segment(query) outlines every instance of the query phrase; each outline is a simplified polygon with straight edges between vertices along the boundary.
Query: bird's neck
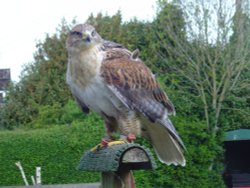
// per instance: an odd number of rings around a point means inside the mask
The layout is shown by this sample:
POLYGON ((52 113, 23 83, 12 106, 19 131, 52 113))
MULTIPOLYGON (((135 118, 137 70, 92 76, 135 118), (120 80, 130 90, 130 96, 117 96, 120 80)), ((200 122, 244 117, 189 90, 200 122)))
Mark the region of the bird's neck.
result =
POLYGON ((96 76, 100 73, 99 72, 101 66, 102 58, 101 52, 99 46, 94 46, 86 50, 78 51, 73 52, 69 54, 69 58, 68 67, 67 77, 69 76, 71 80, 72 81, 76 84, 82 86, 86 86, 95 80, 96 76))

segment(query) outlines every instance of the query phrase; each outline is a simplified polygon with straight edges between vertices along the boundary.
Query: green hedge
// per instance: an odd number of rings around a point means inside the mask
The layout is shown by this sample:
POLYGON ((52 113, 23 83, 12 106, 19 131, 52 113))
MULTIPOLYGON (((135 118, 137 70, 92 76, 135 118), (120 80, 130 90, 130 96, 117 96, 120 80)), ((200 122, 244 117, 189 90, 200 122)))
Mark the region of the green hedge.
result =
POLYGON ((103 126, 98 126, 103 122, 95 115, 89 115, 84 122, 74 122, 70 125, 60 126, 56 126, 52 128, 25 131, 21 130, 0 132, 0 186, 7 185, 22 185, 24 184, 20 174, 19 169, 15 166, 15 162, 20 161, 25 171, 28 180, 30 183, 30 176, 35 174, 35 166, 42 166, 42 183, 45 184, 70 183, 81 182, 96 182, 100 180, 99 173, 94 173, 80 172, 76 170, 79 161, 84 151, 98 144, 103 134, 103 126))
MULTIPOLYGON (((42 166, 42 184, 55 184, 89 182, 100 182, 100 174, 77 171, 76 167, 84 151, 93 147, 100 142, 104 132, 102 122, 95 114, 90 114, 80 121, 68 123, 67 125, 55 126, 51 128, 25 131, 24 130, 6 131, 0 132, 0 185, 22 185, 23 183, 19 170, 15 165, 15 161, 21 161, 30 183, 30 176, 35 174, 35 166, 42 166)), ((138 188, 156 187, 188 188, 197 187, 201 188, 214 187, 223 187, 223 183, 221 177, 222 168, 217 163, 222 160, 218 158, 218 153, 222 153, 217 139, 207 134, 204 123, 197 121, 189 121, 185 118, 181 117, 174 117, 173 121, 182 137, 187 149, 185 155, 187 159, 187 163, 186 167, 167 166, 161 163, 156 159, 158 168, 154 171, 134 171, 136 184, 138 188)), ((138 138, 137 142, 150 148, 149 143, 142 139, 138 138)))
MULTIPOLYGON (((220 138, 214 137, 207 133, 206 128, 204 123, 199 121, 190 120, 186 117, 172 117, 173 122, 182 138, 187 150, 184 154, 187 162, 185 167, 177 166, 172 165, 168 166, 159 162, 155 156, 158 168, 154 171, 138 171, 134 172, 137 187, 170 188, 221 188, 225 187, 222 178, 222 174, 223 168, 222 164, 223 158, 221 149, 222 143, 220 143, 220 138)), ((149 146, 145 140, 140 140, 141 144, 149 146)))

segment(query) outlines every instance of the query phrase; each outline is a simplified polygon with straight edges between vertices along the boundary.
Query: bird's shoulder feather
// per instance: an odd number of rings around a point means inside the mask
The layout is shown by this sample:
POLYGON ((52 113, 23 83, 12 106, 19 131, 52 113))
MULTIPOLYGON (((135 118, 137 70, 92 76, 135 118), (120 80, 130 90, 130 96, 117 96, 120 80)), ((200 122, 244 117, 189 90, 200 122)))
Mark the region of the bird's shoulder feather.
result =
POLYGON ((104 60, 110 60, 120 58, 131 58, 129 57, 133 54, 132 53, 121 45, 121 44, 110 41, 105 40, 103 43, 103 49, 105 53, 104 58, 104 60))

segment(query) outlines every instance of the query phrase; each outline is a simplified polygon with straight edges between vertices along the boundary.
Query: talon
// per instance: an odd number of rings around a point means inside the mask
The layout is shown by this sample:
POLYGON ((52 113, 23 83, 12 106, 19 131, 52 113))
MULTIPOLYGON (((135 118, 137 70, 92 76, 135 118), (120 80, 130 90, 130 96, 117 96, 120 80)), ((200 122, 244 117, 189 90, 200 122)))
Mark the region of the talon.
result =
POLYGON ((136 138, 136 136, 134 134, 130 133, 127 135, 127 139, 129 143, 133 142, 136 138))
POLYGON ((90 150, 91 152, 95 152, 96 151, 102 147, 102 144, 99 144, 97 145, 91 149, 90 150))
POLYGON ((107 146, 109 142, 107 139, 102 139, 101 145, 103 146, 107 146))
POLYGON ((109 142, 107 139, 103 138, 100 144, 97 145, 90 150, 92 152, 96 151, 102 148, 107 146, 109 142))

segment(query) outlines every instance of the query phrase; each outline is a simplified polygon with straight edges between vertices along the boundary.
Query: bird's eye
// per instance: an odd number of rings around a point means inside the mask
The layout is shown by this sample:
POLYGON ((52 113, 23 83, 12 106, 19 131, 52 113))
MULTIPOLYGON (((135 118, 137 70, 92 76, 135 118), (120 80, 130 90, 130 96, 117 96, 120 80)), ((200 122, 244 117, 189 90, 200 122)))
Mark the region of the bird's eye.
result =
POLYGON ((81 38, 82 34, 82 33, 77 31, 73 31, 69 33, 71 34, 69 35, 73 35, 80 36, 81 38))
POLYGON ((96 31, 94 29, 91 33, 91 36, 94 37, 96 33, 96 31))

